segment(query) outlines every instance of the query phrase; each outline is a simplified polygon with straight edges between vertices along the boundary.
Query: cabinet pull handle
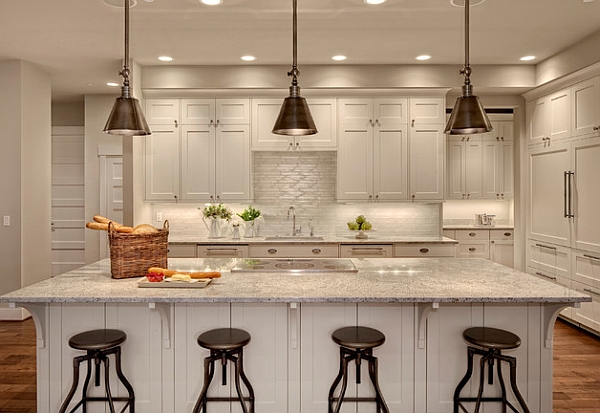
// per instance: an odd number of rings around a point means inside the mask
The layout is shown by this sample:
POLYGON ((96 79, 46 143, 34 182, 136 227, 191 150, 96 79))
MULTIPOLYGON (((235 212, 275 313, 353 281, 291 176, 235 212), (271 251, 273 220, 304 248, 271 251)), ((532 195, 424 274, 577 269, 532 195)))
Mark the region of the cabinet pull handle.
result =
POLYGON ((266 251, 270 254, 274 254, 277 253, 277 249, 271 248, 266 251))
POLYGON ((569 218, 575 217, 572 210, 572 193, 571 178, 574 174, 574 172, 568 171, 564 171, 563 179, 564 179, 563 185, 564 187, 564 217, 569 218))
POLYGON ((174 120, 174 124, 175 128, 178 128, 178 121, 176 120, 174 120))
POLYGON ((236 248, 227 248, 223 247, 225 248, 207 248, 207 251, 213 252, 217 252, 230 251, 236 252, 239 250, 236 248))
POLYGON ((383 255, 384 253, 383 248, 354 248, 353 246, 352 250, 352 254, 357 253, 357 254, 368 255, 383 255))
POLYGON ((312 250, 312 253, 316 254, 320 254, 322 251, 321 249, 317 248, 316 248, 312 250))
POLYGON ((429 249, 427 248, 423 248, 419 249, 419 252, 424 253, 428 253, 429 251, 429 249))
POLYGON ((505 236, 510 236, 513 234, 509 232, 505 232, 504 235, 505 236))
POLYGON ((584 257, 589 258, 595 260, 600 260, 600 257, 593 256, 588 254, 583 254, 584 257))
POLYGON ((536 243, 535 246, 543 248, 551 249, 552 250, 556 250, 556 247, 544 245, 542 244, 536 243))
POLYGON ((600 126, 594 126, 593 129, 593 131, 599 131, 600 130, 600 126))
POLYGON ((535 272, 535 274, 546 278, 551 280, 555 281, 558 279, 555 277, 549 276, 540 272, 535 272))
POLYGON ((216 127, 220 125, 220 120, 217 120, 215 126, 216 127))
POLYGON ((470 246, 469 251, 472 252, 476 251, 476 248, 475 247, 471 247, 470 246))
POLYGON ((416 126, 415 125, 415 119, 412 119, 411 124, 412 127, 416 126))
POLYGON ((583 292, 584 291, 585 292, 599 296, 600 296, 600 292, 598 292, 594 290, 588 288, 584 288, 583 292))
POLYGON ((493 244, 496 242, 493 240, 491 240, 490 243, 493 244))
POLYGON ((472 232, 468 234, 470 235, 468 236, 474 237, 472 236, 476 236, 476 233, 472 232))
POLYGON ((369 119, 369 124, 372 126, 374 126, 374 121, 373 123, 372 119, 369 119))

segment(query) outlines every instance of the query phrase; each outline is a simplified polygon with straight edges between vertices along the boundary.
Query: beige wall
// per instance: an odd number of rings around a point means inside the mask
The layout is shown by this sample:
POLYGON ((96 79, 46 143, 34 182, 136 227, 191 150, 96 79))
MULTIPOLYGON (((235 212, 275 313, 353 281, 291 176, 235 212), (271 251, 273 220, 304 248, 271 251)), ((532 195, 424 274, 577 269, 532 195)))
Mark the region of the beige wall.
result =
POLYGON ((51 117, 50 113, 51 99, 51 80, 49 74, 29 63, 20 61, 1 61, 0 66, 0 88, 2 95, 0 102, 0 140, 3 146, 0 152, 0 216, 10 216, 11 223, 9 227, 0 226, 0 257, 3 267, 0 286, 0 294, 37 282, 51 276, 51 117))
POLYGON ((79 102, 75 103, 52 103, 52 126, 84 126, 84 115, 85 111, 83 102, 79 102))

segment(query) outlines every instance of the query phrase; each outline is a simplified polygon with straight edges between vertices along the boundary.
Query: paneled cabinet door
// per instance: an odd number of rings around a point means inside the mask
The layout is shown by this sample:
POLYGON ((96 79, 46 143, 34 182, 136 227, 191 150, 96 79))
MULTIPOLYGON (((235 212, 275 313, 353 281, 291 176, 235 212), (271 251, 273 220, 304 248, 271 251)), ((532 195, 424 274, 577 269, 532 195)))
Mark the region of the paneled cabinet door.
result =
POLYGON ((445 98, 430 98, 432 97, 414 98, 410 97, 409 100, 409 112, 410 126, 412 127, 421 124, 443 123, 446 121, 445 106, 445 98))
POLYGON ((408 198, 408 148, 407 125, 398 123, 386 123, 381 121, 374 127, 373 169, 373 195, 375 200, 403 200, 408 198))
POLYGON ((215 130, 212 126, 199 124, 195 125, 183 125, 181 128, 181 199, 188 200, 209 200, 210 196, 215 193, 215 130))
POLYGON ((529 238, 564 246, 570 246, 570 220, 566 217, 568 210, 566 188, 568 184, 565 172, 570 170, 570 156, 568 144, 553 144, 549 148, 537 147, 529 152, 529 212, 528 222, 529 238))
POLYGON ((600 137, 573 142, 571 153, 571 163, 574 173, 572 180, 571 202, 573 206, 574 216, 573 221, 573 248, 600 253, 600 218, 598 213, 600 209, 600 185, 598 181, 600 174, 600 137))
POLYGON ((215 192, 220 199, 228 202, 232 200, 246 200, 251 198, 251 189, 250 146, 249 125, 217 125, 216 129, 215 158, 215 192))
POLYGON ((179 121, 180 109, 180 101, 177 99, 145 99, 145 116, 146 120, 149 125, 170 125, 173 127, 179 121))
POLYGON ((553 140, 568 138, 571 134, 571 93, 569 88, 532 101, 527 104, 527 122, 529 129, 529 144, 539 143, 543 141, 547 142, 553 140))
POLYGON ((419 124, 409 128, 408 156, 409 162, 409 199, 416 200, 444 200, 445 162, 445 136, 443 132, 444 127, 443 123, 435 124, 419 124))
POLYGON ((250 106, 249 99, 181 99, 181 123, 185 125, 213 125, 250 124, 250 106))
POLYGON ((145 155, 144 157, 145 167, 145 196, 147 201, 166 200, 176 200, 179 196, 179 133, 174 123, 161 125, 150 125, 153 134, 144 138, 145 155))
POLYGON ((579 83, 571 87, 572 97, 572 111, 571 115, 573 136, 581 136, 594 133, 598 134, 600 123, 600 77, 595 77, 579 83))

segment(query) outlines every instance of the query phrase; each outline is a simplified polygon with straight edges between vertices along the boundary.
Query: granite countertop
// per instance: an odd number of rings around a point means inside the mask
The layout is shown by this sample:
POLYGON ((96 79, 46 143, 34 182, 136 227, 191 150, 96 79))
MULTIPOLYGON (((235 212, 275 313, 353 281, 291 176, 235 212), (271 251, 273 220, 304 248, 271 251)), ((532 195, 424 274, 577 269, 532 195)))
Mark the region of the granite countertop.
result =
POLYGON ((478 229, 491 230, 495 229, 502 230, 513 230, 515 225, 501 224, 497 224, 493 226, 487 225, 463 224, 444 224, 443 227, 444 230, 449 229, 447 230, 460 229, 478 229))
POLYGON ((306 236, 290 237, 275 239, 271 237, 259 237, 234 239, 230 237, 214 238, 210 238, 191 235, 175 235, 169 234, 169 243, 182 244, 209 244, 213 245, 250 244, 271 244, 275 243, 298 244, 324 244, 328 243, 343 244, 382 244, 405 243, 433 243, 456 244, 457 240, 442 236, 398 236, 380 235, 367 231, 368 239, 358 239, 353 235, 342 236, 334 235, 317 236, 313 237, 306 236))
POLYGON ((590 301, 592 297, 484 259, 434 258, 376 258, 372 259, 351 259, 358 269, 357 273, 233 273, 229 271, 236 263, 236 259, 169 259, 169 267, 178 269, 217 270, 222 271, 222 276, 201 289, 181 288, 140 288, 136 285, 141 278, 115 279, 110 278, 110 259, 105 259, 73 271, 51 278, 0 297, 0 302, 16 303, 117 302, 155 303, 266 302, 315 302, 442 303, 446 302, 481 303, 485 302, 504 303, 572 303, 590 301))

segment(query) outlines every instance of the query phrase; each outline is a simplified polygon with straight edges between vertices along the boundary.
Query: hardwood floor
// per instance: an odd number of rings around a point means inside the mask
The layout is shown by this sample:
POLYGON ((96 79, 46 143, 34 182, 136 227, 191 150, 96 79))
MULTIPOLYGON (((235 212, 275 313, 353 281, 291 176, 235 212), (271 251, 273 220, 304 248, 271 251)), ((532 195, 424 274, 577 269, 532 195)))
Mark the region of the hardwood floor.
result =
MULTIPOLYGON (((600 338, 587 333, 559 320, 555 326, 554 347, 554 413, 600 413, 600 338)), ((36 368, 35 331, 33 321, 29 319, 23 322, 12 322, 0 321, 0 413, 36 413, 36 368)))

